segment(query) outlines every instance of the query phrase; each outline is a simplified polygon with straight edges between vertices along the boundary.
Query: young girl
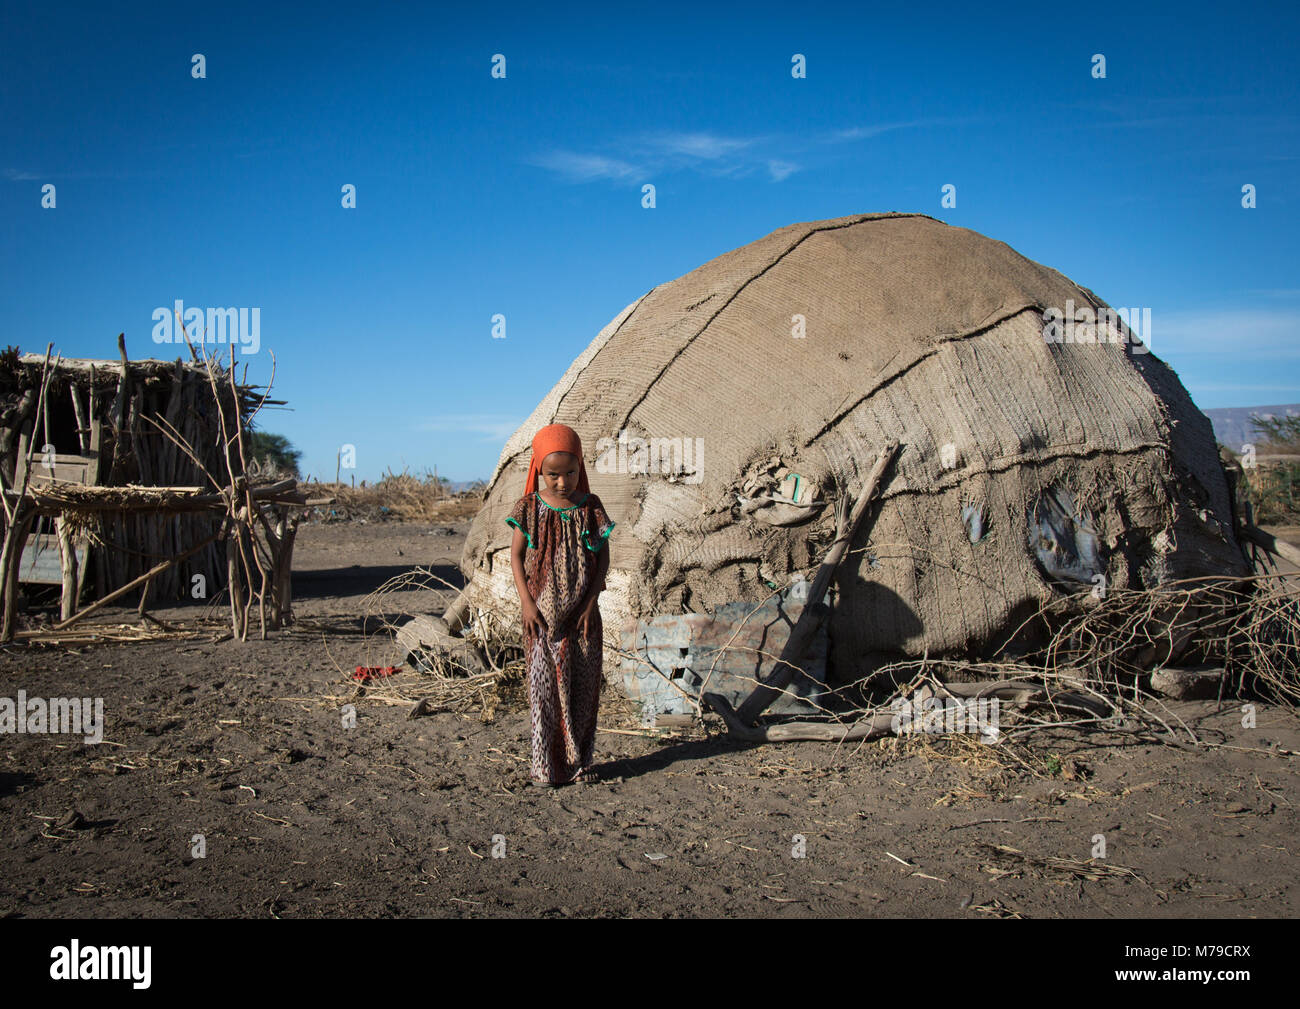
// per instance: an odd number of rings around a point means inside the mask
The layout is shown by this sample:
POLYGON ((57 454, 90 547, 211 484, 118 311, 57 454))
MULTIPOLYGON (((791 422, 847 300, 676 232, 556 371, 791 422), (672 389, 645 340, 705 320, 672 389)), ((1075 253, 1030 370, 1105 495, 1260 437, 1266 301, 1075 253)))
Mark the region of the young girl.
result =
POLYGON ((602 671, 602 623, 597 601, 610 564, 606 540, 613 526, 599 498, 590 492, 578 434, 568 426, 554 423, 536 432, 524 494, 505 521, 515 529, 511 549, 514 578, 521 604, 531 713, 532 783, 545 786, 598 780, 591 769, 602 671))

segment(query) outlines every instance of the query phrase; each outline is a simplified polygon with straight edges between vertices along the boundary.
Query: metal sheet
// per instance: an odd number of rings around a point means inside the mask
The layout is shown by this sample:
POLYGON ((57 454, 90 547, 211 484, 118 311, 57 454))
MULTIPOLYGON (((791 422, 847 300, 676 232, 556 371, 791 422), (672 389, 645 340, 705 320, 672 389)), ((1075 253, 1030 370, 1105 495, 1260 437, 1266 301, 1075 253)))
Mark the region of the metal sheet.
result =
MULTIPOLYGON (((35 534, 29 536, 20 561, 19 578, 20 583, 62 585, 62 568, 58 537, 53 534, 35 534)), ((84 573, 87 556, 87 547, 83 545, 74 545, 74 552, 77 558, 79 574, 84 573)))
MULTIPOLYGON (((719 606, 712 617, 706 614, 659 615, 624 626, 622 637, 623 650, 635 653, 635 658, 625 657, 622 666, 624 688, 629 698, 640 704, 647 722, 657 714, 690 713, 702 689, 721 694, 737 705, 752 692, 760 676, 772 669, 804 607, 809 583, 798 582, 757 609, 752 602, 734 602, 719 606)), ((819 711, 825 696, 827 637, 824 621, 801 664, 806 674, 798 674, 786 693, 767 710, 774 714, 807 714, 819 711)))

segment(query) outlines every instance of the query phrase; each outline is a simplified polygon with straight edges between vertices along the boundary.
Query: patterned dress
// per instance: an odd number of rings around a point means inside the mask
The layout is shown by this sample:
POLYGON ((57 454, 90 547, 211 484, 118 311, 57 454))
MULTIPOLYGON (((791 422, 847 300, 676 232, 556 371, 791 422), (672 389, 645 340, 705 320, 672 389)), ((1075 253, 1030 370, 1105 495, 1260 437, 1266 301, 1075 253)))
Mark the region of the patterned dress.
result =
POLYGON ((581 603, 597 571, 597 560, 615 523, 610 520, 599 498, 590 492, 571 507, 557 510, 536 493, 521 498, 505 521, 525 534, 525 582, 550 632, 538 637, 525 627, 524 639, 531 712, 532 775, 535 780, 558 784, 571 781, 592 764, 602 672, 602 624, 598 608, 584 636, 576 628, 581 603))

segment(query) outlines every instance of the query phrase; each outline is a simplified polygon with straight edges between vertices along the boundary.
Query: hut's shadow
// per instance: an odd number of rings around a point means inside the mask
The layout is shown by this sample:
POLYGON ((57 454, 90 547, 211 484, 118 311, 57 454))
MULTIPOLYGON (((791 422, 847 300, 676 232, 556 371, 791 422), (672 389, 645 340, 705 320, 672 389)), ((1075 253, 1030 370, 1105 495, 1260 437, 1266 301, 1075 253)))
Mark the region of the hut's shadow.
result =
MULTIPOLYGON (((401 565, 368 566, 354 565, 347 567, 325 569, 295 570, 292 576, 293 599, 303 599, 366 595, 378 589, 390 579, 413 571, 416 565, 405 564, 401 565)), ((458 590, 464 587, 464 577, 457 565, 436 565, 426 568, 458 590)), ((445 588, 436 582, 431 588, 445 588)), ((418 590, 420 585, 411 585, 411 590, 418 590)))
POLYGON ((597 765, 597 771, 604 778, 618 776, 627 779, 662 771, 673 765, 688 761, 711 759, 722 755, 755 749, 763 744, 733 739, 725 735, 704 740, 689 740, 664 747, 651 753, 636 757, 622 758, 597 765))

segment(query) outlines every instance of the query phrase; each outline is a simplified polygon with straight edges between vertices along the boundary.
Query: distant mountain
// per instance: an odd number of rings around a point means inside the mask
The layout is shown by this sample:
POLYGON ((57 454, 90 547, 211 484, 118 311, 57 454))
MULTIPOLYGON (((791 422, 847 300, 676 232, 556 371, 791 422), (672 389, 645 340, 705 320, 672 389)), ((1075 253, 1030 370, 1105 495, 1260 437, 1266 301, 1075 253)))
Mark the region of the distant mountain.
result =
POLYGON ((1251 415, 1265 417, 1300 416, 1300 404, 1294 404, 1232 408, 1215 408, 1201 411, 1211 420, 1216 440, 1239 452, 1244 443, 1259 443, 1260 437, 1251 422, 1251 415))

